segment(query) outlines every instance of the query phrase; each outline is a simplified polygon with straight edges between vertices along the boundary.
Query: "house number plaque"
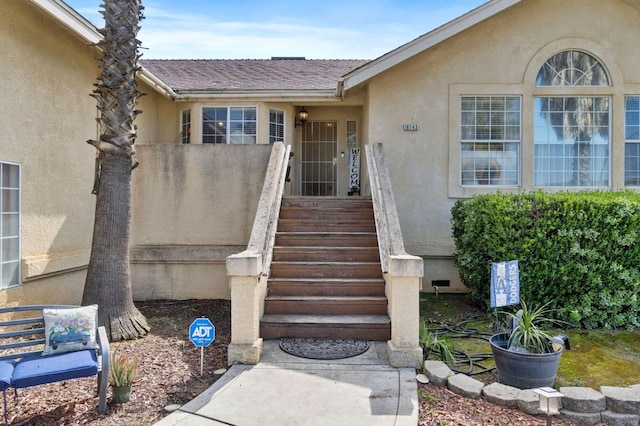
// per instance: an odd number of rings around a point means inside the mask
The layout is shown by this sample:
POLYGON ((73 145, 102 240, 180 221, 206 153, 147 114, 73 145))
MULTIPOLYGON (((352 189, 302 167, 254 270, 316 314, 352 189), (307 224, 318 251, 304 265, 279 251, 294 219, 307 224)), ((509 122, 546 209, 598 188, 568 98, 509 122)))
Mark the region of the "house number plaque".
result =
POLYGON ((419 125, 417 124, 404 124, 403 127, 403 131, 418 131, 419 129, 419 125))

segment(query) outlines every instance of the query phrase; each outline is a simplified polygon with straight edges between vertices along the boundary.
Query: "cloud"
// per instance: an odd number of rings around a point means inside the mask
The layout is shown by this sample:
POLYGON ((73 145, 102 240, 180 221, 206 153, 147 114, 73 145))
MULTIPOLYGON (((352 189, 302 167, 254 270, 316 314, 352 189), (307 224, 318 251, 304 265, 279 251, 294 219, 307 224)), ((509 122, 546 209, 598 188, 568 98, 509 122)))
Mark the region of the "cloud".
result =
MULTIPOLYGON (((143 57, 147 59, 260 59, 276 56, 302 56, 312 59, 374 59, 457 17, 480 4, 484 0, 458 0, 454 3, 449 0, 406 0, 400 3, 389 0, 354 0, 347 5, 343 0, 324 0, 321 8, 315 3, 302 4, 287 0, 275 3, 243 0, 232 2, 215 2, 208 0, 190 0, 184 4, 175 0, 145 0, 144 18, 138 38, 142 41, 143 57)), ((99 27, 104 25, 97 6, 91 9, 90 3, 100 4, 102 0, 68 0, 78 6, 76 10, 99 27)))
MULTIPOLYGON (((188 14, 178 15, 155 9, 147 11, 150 18, 143 23, 139 36, 143 46, 147 50, 143 52, 145 58, 177 58, 194 59, 198 58, 251 59, 268 58, 275 56, 305 56, 311 58, 352 58, 353 46, 368 40, 368 35, 356 29, 328 27, 287 23, 222 21, 188 14)), ((369 58, 361 53, 358 58, 369 58)))

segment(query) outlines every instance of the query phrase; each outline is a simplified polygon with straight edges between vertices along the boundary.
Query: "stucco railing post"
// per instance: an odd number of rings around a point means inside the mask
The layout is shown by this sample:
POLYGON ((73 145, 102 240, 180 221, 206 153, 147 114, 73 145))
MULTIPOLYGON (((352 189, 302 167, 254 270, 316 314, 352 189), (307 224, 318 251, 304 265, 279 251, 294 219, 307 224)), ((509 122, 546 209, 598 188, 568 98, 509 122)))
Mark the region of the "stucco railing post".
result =
POLYGON ((388 312, 391 322, 391 339, 387 343, 387 351, 390 364, 397 367, 417 367, 423 359, 422 350, 419 345, 419 292, 421 279, 424 274, 423 259, 407 254, 405 250, 388 168, 384 155, 382 144, 366 145, 367 162, 380 256, 381 266, 385 281, 385 291, 388 301, 388 312))
POLYGON ((421 258, 409 255, 391 255, 389 259, 389 270, 385 277, 385 290, 388 301, 388 312, 391 322, 391 339, 387 343, 387 351, 390 364, 397 367, 417 367, 423 359, 423 353, 419 343, 419 293, 421 278, 423 274, 423 262, 421 258))
POLYGON ((279 214, 280 205, 284 190, 290 146, 285 147, 282 142, 275 142, 273 146, 247 249, 242 252, 227 257, 226 266, 231 293, 231 342, 228 348, 228 364, 257 364, 260 360, 263 342, 260 336, 260 320, 263 312, 273 247, 279 214))
POLYGON ((260 254, 243 252, 235 255, 229 256, 226 261, 227 273, 229 279, 231 294, 231 340, 228 350, 228 364, 257 364, 261 358, 263 340, 259 337, 260 315, 260 278, 262 270, 262 260, 260 254))

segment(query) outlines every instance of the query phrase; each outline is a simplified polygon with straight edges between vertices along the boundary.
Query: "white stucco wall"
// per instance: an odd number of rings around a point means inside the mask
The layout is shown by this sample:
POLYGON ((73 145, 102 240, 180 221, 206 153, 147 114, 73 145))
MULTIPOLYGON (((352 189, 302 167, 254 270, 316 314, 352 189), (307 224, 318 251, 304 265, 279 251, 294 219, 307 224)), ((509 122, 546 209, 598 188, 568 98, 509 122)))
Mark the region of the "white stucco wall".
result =
POLYGON ((180 119, 180 111, 184 108, 184 104, 174 102, 170 99, 145 84, 140 84, 140 89, 145 95, 139 99, 138 109, 143 112, 136 117, 137 134, 136 145, 161 144, 174 144, 179 143, 180 119))
MULTIPOLYGON (((51 303, 80 304, 90 252, 94 217, 95 198, 92 194, 96 149, 85 142, 97 137, 96 100, 90 96, 100 73, 97 50, 29 1, 0 1, 0 118, 0 160, 21 165, 21 229, 22 285, 0 292, 0 304, 51 303)), ((173 143, 177 141, 178 117, 175 104, 142 82, 139 88, 147 95, 141 98, 139 108, 144 111, 136 120, 139 129, 136 144, 153 143, 173 143)))
POLYGON ((533 95, 544 91, 534 89, 534 79, 540 66, 553 54, 566 49, 585 50, 600 59, 610 71, 613 85, 606 88, 588 88, 587 93, 605 93, 613 98, 612 128, 612 189, 623 187, 624 140, 623 131, 624 116, 623 111, 624 94, 640 94, 640 56, 630 53, 637 50, 640 37, 637 25, 640 20, 640 9, 631 2, 614 0, 607 2, 606 8, 600 0, 529 0, 483 22, 382 73, 368 83, 368 143, 383 142, 392 180, 407 252, 426 258, 423 289, 430 290, 432 280, 449 279, 454 291, 464 291, 451 260, 453 241, 451 237, 450 209, 457 198, 466 197, 496 189, 462 188, 459 183, 459 104, 461 95, 522 95, 521 187, 500 190, 517 192, 533 190, 533 95), (402 124, 419 124, 419 132, 404 132, 402 124))
POLYGON ((0 305, 26 300, 32 303, 80 303, 85 274, 70 272, 83 268, 88 260, 93 222, 94 198, 91 194, 95 151, 86 141, 96 137, 96 115, 95 100, 89 96, 99 72, 92 48, 47 16, 38 8, 26 1, 2 1, 0 5, 0 115, 0 160, 20 164, 22 174, 22 286, 0 292, 0 305))
POLYGON ((133 203, 131 243, 132 280, 134 299, 147 299, 230 298, 230 293, 225 266, 226 256, 245 250, 249 239, 272 145, 230 145, 196 144, 192 145, 139 145, 138 150, 140 165, 133 175, 133 203))

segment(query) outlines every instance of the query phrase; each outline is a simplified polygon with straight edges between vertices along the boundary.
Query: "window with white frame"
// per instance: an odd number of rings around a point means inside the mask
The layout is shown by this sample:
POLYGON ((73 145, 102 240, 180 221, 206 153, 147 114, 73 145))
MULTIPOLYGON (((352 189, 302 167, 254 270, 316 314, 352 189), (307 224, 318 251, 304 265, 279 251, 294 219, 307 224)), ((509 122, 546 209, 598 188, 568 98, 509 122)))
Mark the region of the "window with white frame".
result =
POLYGON ((190 144, 191 128, 191 110, 189 109, 187 110, 183 110, 181 114, 181 123, 180 144, 190 144))
POLYGON ((517 186, 519 182, 519 167, 521 132, 521 99, 517 96, 462 96, 461 101, 461 184, 469 186, 517 186))
POLYGON ((255 144, 257 137, 257 111, 256 107, 207 107, 202 109, 202 143, 241 144, 255 144))
POLYGON ((640 96, 627 96, 625 99, 625 186, 640 186, 640 96))
POLYGON ((611 100, 610 96, 586 96, 582 88, 586 86, 609 86, 610 80, 605 68, 596 58, 584 52, 571 50, 558 53, 549 59, 539 70, 536 80, 536 86, 553 87, 558 96, 535 96, 534 101, 534 186, 569 187, 608 187, 610 180, 610 122, 611 100))
POLYGON ((20 188, 20 166, 12 163, 0 162, 0 278, 0 289, 5 289, 20 284, 20 188))
POLYGON ((275 142, 279 141, 284 143, 285 141, 284 111, 275 109, 269 109, 269 143, 272 144, 275 142))

